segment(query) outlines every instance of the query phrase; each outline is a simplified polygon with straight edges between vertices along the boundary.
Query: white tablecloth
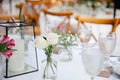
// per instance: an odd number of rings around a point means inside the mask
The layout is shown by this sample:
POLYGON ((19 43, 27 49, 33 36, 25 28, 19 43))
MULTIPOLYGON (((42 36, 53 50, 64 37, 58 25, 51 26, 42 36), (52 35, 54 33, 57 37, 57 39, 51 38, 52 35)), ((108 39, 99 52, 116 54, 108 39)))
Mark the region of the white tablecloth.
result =
MULTIPOLYGON (((73 53, 73 60, 69 62, 61 62, 58 60, 57 76, 57 79, 55 80, 90 80, 90 76, 85 72, 82 62, 81 57, 81 55, 79 55, 79 50, 81 49, 73 49, 74 48, 76 47, 73 47, 72 50, 71 50, 73 53)), ((39 68, 39 71, 31 73, 18 76, 6 79, 4 80, 41 80, 41 71, 39 68)), ((39 67, 41 66, 41 62, 45 57, 45 55, 43 51, 42 50, 38 50, 38 57, 39 67)), ((117 77, 112 75, 110 78, 99 77, 95 77, 96 79, 97 80, 120 80, 120 79, 117 79, 117 77)), ((58 58, 58 55, 56 55, 56 58, 58 58)))

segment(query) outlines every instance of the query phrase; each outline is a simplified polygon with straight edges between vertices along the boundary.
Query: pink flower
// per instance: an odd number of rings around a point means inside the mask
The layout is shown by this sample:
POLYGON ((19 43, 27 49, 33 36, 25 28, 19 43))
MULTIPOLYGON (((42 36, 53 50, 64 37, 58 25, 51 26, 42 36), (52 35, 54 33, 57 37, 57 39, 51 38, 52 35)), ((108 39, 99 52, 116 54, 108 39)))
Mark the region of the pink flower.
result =
POLYGON ((13 50, 12 52, 12 50, 8 50, 3 53, 3 54, 6 58, 10 58, 12 55, 13 50))
POLYGON ((57 31, 65 31, 65 27, 63 26, 58 26, 57 29, 57 31))
POLYGON ((1 43, 5 43, 9 41, 9 37, 5 35, 1 38, 3 39, 0 41, 1 43))
POLYGON ((11 48, 15 46, 15 42, 12 38, 9 42, 8 40, 7 47, 7 48, 11 48))

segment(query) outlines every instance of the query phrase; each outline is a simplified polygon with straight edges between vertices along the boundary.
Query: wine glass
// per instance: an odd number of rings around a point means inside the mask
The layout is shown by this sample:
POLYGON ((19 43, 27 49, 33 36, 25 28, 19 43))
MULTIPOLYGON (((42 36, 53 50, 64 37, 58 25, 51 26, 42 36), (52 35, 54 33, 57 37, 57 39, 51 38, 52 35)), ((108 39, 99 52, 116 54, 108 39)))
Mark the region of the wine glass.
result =
MULTIPOLYGON (((103 32, 99 34, 99 45, 101 49, 104 53, 106 56, 106 60, 109 60, 110 55, 112 54, 115 48, 116 44, 116 33, 114 32, 109 33, 111 32, 103 32)), ((107 65, 108 66, 109 65, 109 61, 105 61, 106 65, 104 63, 105 67, 107 65)))
POLYGON ((91 30, 90 30, 86 27, 80 27, 78 31, 80 41, 82 44, 82 50, 81 54, 84 53, 85 50, 86 52, 87 44, 89 41, 91 37, 91 30))
POLYGON ((88 47, 85 53, 85 54, 82 55, 82 59, 83 65, 84 67, 86 72, 91 76, 91 80, 94 80, 94 78, 100 71, 104 61, 104 53, 99 49, 101 48, 97 48, 93 47, 95 48, 91 47, 89 49, 88 47))

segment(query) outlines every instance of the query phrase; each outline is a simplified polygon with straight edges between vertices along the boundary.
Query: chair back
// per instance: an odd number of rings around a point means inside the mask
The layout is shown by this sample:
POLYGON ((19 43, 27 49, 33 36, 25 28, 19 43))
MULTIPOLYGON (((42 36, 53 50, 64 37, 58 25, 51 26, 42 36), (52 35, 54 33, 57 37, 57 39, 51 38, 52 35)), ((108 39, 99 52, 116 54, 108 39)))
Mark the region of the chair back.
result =
POLYGON ((117 27, 120 23, 120 18, 114 18, 116 19, 112 18, 99 18, 89 17, 85 17, 77 16, 76 19, 78 21, 78 25, 79 27, 80 23, 84 23, 84 22, 96 24, 109 24, 113 25, 112 30, 112 32, 115 32, 117 27))
POLYGON ((29 14, 30 18, 32 18, 36 24, 36 29, 35 27, 37 34, 41 33, 41 29, 38 27, 40 27, 39 20, 42 7, 43 8, 49 8, 53 6, 56 6, 58 2, 58 1, 53 4, 53 2, 52 4, 50 0, 25 0, 26 2, 26 7, 27 5, 26 9, 26 13, 29 14))
MULTIPOLYGON (((77 20, 78 24, 79 27, 81 23, 82 24, 86 23, 99 24, 105 24, 112 25, 112 30, 109 32, 116 32, 117 27, 120 23, 120 18, 100 18, 88 17, 76 16, 75 19, 77 20)), ((94 35, 93 33, 93 38, 94 38, 96 42, 97 40, 94 35)))
POLYGON ((66 24, 66 20, 69 20, 67 22, 66 31, 68 32, 72 31, 70 29, 70 18, 73 14, 73 12, 72 11, 68 11, 60 12, 50 11, 47 9, 42 9, 43 12, 45 16, 45 21, 48 21, 47 16, 48 15, 60 17, 65 17, 56 27, 57 29, 61 27, 62 27, 63 24, 66 24))
MULTIPOLYGON (((44 5, 44 0, 25 0, 25 3, 22 3, 22 7, 23 9, 22 13, 26 15, 27 15, 28 19, 28 22, 30 20, 34 21, 35 25, 35 34, 38 35, 42 32, 41 31, 39 27, 40 26, 39 21, 40 12, 39 14, 40 8, 40 7, 43 3, 44 5), (37 5, 37 9, 35 8, 37 5)), ((20 8, 20 4, 17 4, 16 7, 19 8, 20 8)))

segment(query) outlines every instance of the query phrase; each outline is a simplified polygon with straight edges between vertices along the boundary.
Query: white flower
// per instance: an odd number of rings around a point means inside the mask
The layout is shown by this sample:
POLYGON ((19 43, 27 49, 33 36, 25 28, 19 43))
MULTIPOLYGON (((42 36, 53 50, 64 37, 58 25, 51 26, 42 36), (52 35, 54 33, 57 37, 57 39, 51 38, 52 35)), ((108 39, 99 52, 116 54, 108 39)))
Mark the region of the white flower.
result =
POLYGON ((54 45, 58 43, 58 39, 59 35, 58 37, 57 33, 49 32, 46 36, 47 40, 49 44, 54 45))
POLYGON ((69 43, 70 39, 70 36, 67 36, 67 40, 69 43))
POLYGON ((40 37, 36 37, 35 42, 35 46, 40 49, 44 49, 44 48, 48 47, 48 43, 46 39, 42 36, 38 36, 40 37))
POLYGON ((38 37, 36 37, 35 42, 35 46, 40 49, 44 49, 48 47, 50 45, 54 45, 58 43, 58 39, 59 35, 58 37, 57 33, 53 33, 52 32, 48 33, 45 35, 44 36, 42 35, 38 37))

